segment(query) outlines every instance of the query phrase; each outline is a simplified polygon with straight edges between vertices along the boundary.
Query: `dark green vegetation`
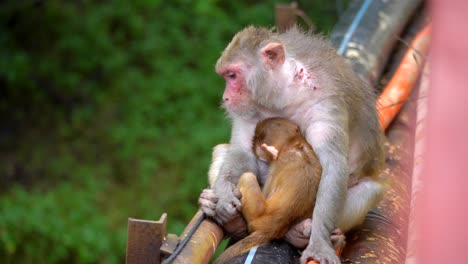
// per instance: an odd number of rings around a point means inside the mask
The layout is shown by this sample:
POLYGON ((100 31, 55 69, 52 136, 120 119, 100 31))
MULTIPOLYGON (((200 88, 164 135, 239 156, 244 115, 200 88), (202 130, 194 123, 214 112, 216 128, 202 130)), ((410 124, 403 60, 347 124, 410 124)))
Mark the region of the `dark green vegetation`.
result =
MULTIPOLYGON (((225 82, 212 71, 217 57, 236 31, 249 24, 273 26, 275 1, 225 1, 204 0, 190 1, 12 1, 0 3, 0 263, 122 263, 125 253, 127 218, 158 219, 164 211, 169 215, 169 232, 179 233, 197 209, 198 194, 207 184, 206 174, 213 145, 229 140, 229 123, 219 105, 225 82)), ((316 0, 301 5, 322 31, 329 32, 337 16, 334 1, 316 0)))

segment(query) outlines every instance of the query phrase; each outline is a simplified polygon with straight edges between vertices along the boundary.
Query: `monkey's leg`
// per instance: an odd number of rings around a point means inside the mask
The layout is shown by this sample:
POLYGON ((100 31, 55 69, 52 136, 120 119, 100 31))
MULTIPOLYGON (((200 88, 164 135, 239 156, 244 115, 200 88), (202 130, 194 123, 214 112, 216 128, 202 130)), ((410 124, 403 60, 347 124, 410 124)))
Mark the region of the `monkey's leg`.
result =
POLYGON ((244 216, 248 223, 257 218, 264 213, 265 209, 265 200, 260 187, 257 180, 256 176, 252 173, 246 173, 242 174, 238 184, 238 188, 239 188, 242 194, 242 212, 244 216))
POLYGON ((338 226, 343 232, 347 232, 352 228, 362 223, 369 210, 373 208, 382 200, 385 190, 385 186, 381 183, 377 181, 367 178, 363 179, 355 185, 348 189, 347 195, 343 209, 338 221, 338 226))

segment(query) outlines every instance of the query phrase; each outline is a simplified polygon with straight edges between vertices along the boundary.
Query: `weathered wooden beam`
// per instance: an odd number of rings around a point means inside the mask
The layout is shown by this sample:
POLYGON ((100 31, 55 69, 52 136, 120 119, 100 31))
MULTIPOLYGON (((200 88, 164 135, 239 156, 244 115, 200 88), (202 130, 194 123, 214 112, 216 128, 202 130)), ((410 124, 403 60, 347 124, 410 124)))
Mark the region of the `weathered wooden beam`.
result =
POLYGON ((165 212, 161 217, 159 221, 152 221, 129 218, 128 221, 128 227, 126 261, 127 264, 148 264, 146 263, 156 264, 160 264, 160 248, 166 232, 166 223, 167 215, 165 212))

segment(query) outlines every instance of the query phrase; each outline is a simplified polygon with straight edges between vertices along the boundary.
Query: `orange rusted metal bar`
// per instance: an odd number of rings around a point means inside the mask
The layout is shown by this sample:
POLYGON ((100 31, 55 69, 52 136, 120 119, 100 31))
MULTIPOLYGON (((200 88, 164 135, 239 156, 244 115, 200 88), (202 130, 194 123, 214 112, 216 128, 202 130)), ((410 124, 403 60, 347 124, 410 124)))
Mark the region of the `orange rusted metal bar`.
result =
MULTIPOLYGON (((210 259, 213 255, 223 238, 224 233, 221 227, 214 222, 208 219, 205 219, 198 228, 191 238, 189 242, 180 253, 175 260, 174 263, 182 264, 201 263, 208 263, 210 259)), ((199 210, 194 216, 190 222, 185 229, 180 237, 180 241, 188 234, 190 230, 198 219, 202 216, 202 212, 199 210)))
POLYGON ((151 221, 129 218, 128 221, 128 235, 127 240, 126 263, 129 264, 143 264, 149 263, 156 264, 160 264, 160 249, 166 230, 166 220, 167 216, 164 212, 159 221, 151 221))
POLYGON ((429 50, 431 26, 427 24, 417 35, 413 40, 394 75, 380 96, 377 102, 377 108, 379 113, 379 117, 382 128, 385 130, 392 121, 403 105, 419 77, 423 67, 425 59, 429 50))

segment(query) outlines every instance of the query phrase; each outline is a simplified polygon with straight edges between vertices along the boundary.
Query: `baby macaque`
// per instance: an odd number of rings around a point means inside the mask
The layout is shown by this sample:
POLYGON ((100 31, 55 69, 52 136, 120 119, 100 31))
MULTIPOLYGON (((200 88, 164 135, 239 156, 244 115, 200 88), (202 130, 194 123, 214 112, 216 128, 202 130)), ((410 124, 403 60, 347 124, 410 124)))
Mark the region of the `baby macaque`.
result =
POLYGON ((268 243, 275 239, 283 238, 292 225, 296 224, 312 215, 322 171, 320 163, 312 148, 302 135, 298 126, 285 118, 268 118, 258 123, 256 127, 253 141, 252 150, 257 158, 269 164, 269 169, 265 184, 262 190, 254 173, 244 173, 239 180, 238 187, 241 193, 242 213, 248 224, 249 235, 229 248, 217 259, 215 263, 224 263, 231 258, 249 250, 250 248, 268 243))

